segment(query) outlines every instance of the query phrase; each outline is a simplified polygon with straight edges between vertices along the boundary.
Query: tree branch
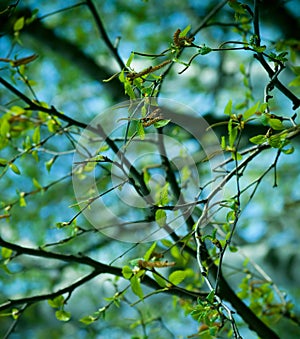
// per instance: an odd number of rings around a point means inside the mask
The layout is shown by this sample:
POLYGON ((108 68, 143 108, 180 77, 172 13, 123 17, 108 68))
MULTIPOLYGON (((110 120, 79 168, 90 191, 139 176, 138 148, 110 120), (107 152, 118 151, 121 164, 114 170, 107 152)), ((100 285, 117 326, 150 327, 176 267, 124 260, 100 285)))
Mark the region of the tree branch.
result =
MULTIPOLYGON (((86 256, 80 255, 68 255, 54 252, 46 251, 42 249, 35 249, 22 246, 6 241, 0 236, 0 247, 8 248, 17 253, 16 256, 22 255, 26 255, 48 259, 53 259, 71 263, 77 263, 94 268, 92 272, 75 283, 60 290, 55 292, 35 296, 8 301, 0 306, 0 311, 9 308, 13 306, 27 303, 31 304, 42 300, 50 299, 65 293, 71 292, 76 288, 100 274, 105 273, 111 274, 115 276, 123 277, 122 268, 104 264, 86 256)), ((199 298, 205 298, 208 294, 205 292, 195 292, 186 290, 177 286, 173 286, 161 292, 183 298, 196 300, 199 298)), ((144 275, 141 282, 145 285, 155 290, 161 290, 161 286, 153 279, 149 275, 144 275)))
POLYGON ((34 296, 21 298, 20 299, 10 300, 0 305, 0 312, 6 309, 17 306, 21 304, 28 304, 28 305, 36 303, 40 301, 46 300, 53 299, 58 296, 67 293, 71 293, 77 288, 83 285, 95 277, 99 275, 99 271, 95 270, 94 271, 80 279, 74 283, 66 287, 51 293, 42 294, 34 296))
POLYGON ((124 63, 116 49, 111 42, 105 29, 101 19, 94 4, 92 0, 86 0, 86 3, 94 18, 97 25, 99 31, 103 39, 103 40, 117 62, 121 70, 125 68, 126 67, 124 63))
MULTIPOLYGON (((254 56, 261 64, 268 74, 270 79, 271 79, 272 85, 274 85, 280 91, 289 99, 292 101, 293 105, 293 109, 296 110, 300 105, 300 99, 296 96, 287 88, 281 83, 276 75, 276 72, 272 70, 272 69, 266 61, 262 53, 256 53, 254 56)), ((259 47, 261 41, 259 23, 259 0, 255 0, 254 3, 254 10, 253 25, 255 37, 255 39, 257 47, 259 47)))

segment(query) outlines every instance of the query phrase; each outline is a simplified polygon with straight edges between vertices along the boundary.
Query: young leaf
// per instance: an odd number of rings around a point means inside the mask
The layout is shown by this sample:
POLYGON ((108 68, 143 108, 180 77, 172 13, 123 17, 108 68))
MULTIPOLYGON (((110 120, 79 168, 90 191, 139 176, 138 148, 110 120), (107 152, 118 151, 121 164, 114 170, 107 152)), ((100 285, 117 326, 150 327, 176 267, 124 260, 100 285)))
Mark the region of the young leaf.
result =
POLYGON ((2 119, 1 122, 0 131, 0 135, 4 137, 6 137, 10 130, 10 125, 8 121, 6 120, 8 119, 2 119))
POLYGON ((55 312, 55 315, 58 320, 66 322, 70 320, 71 316, 71 313, 69 312, 67 312, 63 310, 59 310, 55 312))
POLYGON ((284 128, 284 127, 282 123, 279 119, 269 119, 269 124, 272 129, 277 130, 283 130, 284 128))
POLYGON ((134 52, 131 52, 130 56, 127 62, 126 61, 126 66, 129 67, 130 67, 132 61, 134 57, 134 52))
POLYGON ((156 128, 160 128, 166 126, 170 121, 171 120, 164 119, 162 120, 161 120, 157 122, 154 123, 154 127, 156 128))
POLYGON ((4 247, 2 247, 1 250, 1 254, 3 259, 9 259, 11 256, 13 252, 12 250, 4 247))
POLYGON ((293 146, 287 149, 282 149, 282 152, 285 154, 292 154, 294 151, 295 150, 293 146))
POLYGON ((141 299, 143 299, 143 292, 141 287, 140 278, 135 275, 131 278, 130 283, 131 281, 131 288, 134 294, 138 296, 141 299))
POLYGON ((50 160, 49 160, 46 162, 45 163, 46 168, 49 173, 50 171, 52 167, 52 166, 57 158, 57 156, 52 157, 50 160))
POLYGON ((185 279, 186 275, 186 271, 180 270, 178 270, 173 272, 169 275, 168 279, 173 285, 177 285, 179 284, 185 279))
POLYGON ((53 308, 59 308, 63 306, 64 304, 64 297, 61 295, 58 296, 53 299, 49 299, 48 302, 48 304, 53 308))
POLYGON ((32 138, 33 142, 33 143, 37 144, 36 145, 40 143, 40 126, 39 126, 35 128, 34 131, 32 138))
POLYGON ((203 45, 199 50, 200 55, 205 55, 211 52, 212 50, 210 47, 203 45))
POLYGON ((232 100, 229 100, 227 104, 224 109, 224 114, 226 115, 230 115, 232 111, 232 100))
POLYGON ((166 287, 166 282, 163 277, 162 277, 154 272, 152 272, 152 275, 155 280, 159 285, 161 287, 166 287))
POLYGON ((144 256, 144 260, 147 261, 151 259, 151 256, 156 246, 156 242, 155 241, 147 251, 144 256))
POLYGON ((166 224, 167 216, 165 211, 160 209, 158 209, 155 214, 155 220, 160 227, 164 227, 166 224))
POLYGON ((139 121, 138 120, 137 127, 137 133, 141 140, 144 140, 145 136, 145 132, 143 124, 139 121))
POLYGON ((124 266, 122 269, 122 273, 124 278, 126 279, 130 279, 133 273, 131 268, 128 266, 124 266))
POLYGON ((24 17, 20 17, 19 20, 18 18, 16 22, 15 22, 13 27, 14 31, 18 31, 22 30, 23 26, 24 28, 25 19, 24 17))
POLYGON ((27 203, 26 205, 25 195, 25 192, 20 192, 19 195, 19 203, 20 207, 26 207, 27 203))
POLYGON ((243 113, 243 116, 245 120, 246 120, 256 113, 257 112, 260 105, 260 102, 258 102, 253 106, 251 107, 243 113))
POLYGON ((180 32, 179 37, 185 37, 190 30, 191 28, 191 26, 189 25, 186 27, 180 32))
POLYGON ((214 302, 215 292, 213 289, 208 295, 206 298, 206 300, 210 302, 211 303, 213 303, 214 302))
POLYGON ((36 178, 33 178, 32 181, 33 181, 33 185, 38 189, 42 189, 43 188, 41 184, 40 184, 36 178))
POLYGON ((0 166, 5 166, 8 162, 9 161, 3 158, 0 158, 0 166))
POLYGON ((249 139, 250 141, 251 142, 255 144, 264 144, 262 143, 266 142, 267 139, 265 135, 258 135, 256 136, 255 136, 249 139))
POLYGON ((21 173, 19 169, 14 163, 10 163, 9 166, 10 168, 15 174, 20 175, 21 173))
POLYGON ((95 317, 91 315, 87 315, 89 316, 86 316, 80 319, 79 321, 84 324, 87 325, 89 325, 94 322, 98 320, 98 317, 95 317))

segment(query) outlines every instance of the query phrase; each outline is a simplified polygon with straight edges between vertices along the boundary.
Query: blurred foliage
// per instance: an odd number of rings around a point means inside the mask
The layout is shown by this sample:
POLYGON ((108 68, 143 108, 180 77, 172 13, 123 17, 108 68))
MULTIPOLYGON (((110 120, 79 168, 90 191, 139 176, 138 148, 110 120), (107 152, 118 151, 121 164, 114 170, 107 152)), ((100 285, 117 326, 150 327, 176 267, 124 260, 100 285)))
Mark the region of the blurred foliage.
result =
POLYGON ((296 114, 299 106, 299 2, 266 1, 256 13, 259 1, 140 1, 50 1, 1 1, 0 16, 0 178, 1 292, 0 335, 5 338, 44 338, 46 333, 53 338, 227 338, 258 338, 257 328, 249 327, 228 296, 222 295, 222 277, 258 318, 283 338, 289 329, 289 338, 299 338, 299 245, 300 196, 299 191, 299 119, 296 114), (117 150, 138 137, 137 154, 150 151, 158 142, 146 146, 147 138, 162 131, 185 147, 193 157, 200 179, 197 198, 189 186, 194 179, 187 154, 177 155, 187 164, 177 171, 165 160, 154 158, 136 165, 141 174, 127 173, 130 180, 118 185, 121 194, 134 187, 143 196, 147 187, 155 190, 155 213, 149 208, 146 216, 108 199, 111 208, 129 218, 144 218, 164 229, 172 212, 167 207, 176 201, 176 185, 192 200, 205 198, 191 213, 194 223, 155 243, 131 243, 114 240, 99 232, 83 215, 82 208, 91 208, 92 200, 77 201, 73 191, 72 171, 84 182, 94 170, 101 193, 111 190, 110 175, 114 164, 112 143, 104 146, 74 170, 74 154, 84 148, 80 136, 84 128, 106 108, 128 99, 144 99, 140 118, 123 116, 110 121, 129 120, 114 136, 117 150), (219 201, 211 223, 202 230, 197 224, 202 220, 210 191, 211 167, 192 133, 197 134, 204 117, 217 137, 226 160, 219 166, 220 178, 225 180, 224 197, 219 201), (195 116, 188 115, 182 105, 173 112, 179 121, 188 120, 191 127, 189 134, 173 122, 169 112, 151 111, 150 96, 175 100, 192 108, 195 116), (165 176, 168 182, 163 185, 155 176, 165 176), (203 257, 199 259, 200 248, 205 245, 206 251, 203 257), (21 301, 15 305, 9 304, 13 299, 21 301))

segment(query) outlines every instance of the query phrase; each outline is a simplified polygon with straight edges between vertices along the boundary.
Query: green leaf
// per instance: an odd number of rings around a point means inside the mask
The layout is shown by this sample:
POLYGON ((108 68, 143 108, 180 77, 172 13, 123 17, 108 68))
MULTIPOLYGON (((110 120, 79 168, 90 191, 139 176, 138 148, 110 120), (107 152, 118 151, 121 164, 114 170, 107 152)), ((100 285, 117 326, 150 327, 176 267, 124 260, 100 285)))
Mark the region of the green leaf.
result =
POLYGON ((190 30, 191 28, 191 26, 189 25, 187 26, 180 32, 179 37, 185 37, 190 30))
POLYGON ((300 75, 296 77, 288 84, 288 86, 293 87, 299 87, 300 85, 300 75))
POLYGON ((226 115, 230 115, 232 111, 232 100, 229 100, 224 109, 224 114, 226 115))
POLYGON ((52 166, 57 158, 57 156, 55 156, 53 157, 45 163, 46 168, 49 173, 50 171, 52 167, 52 166))
POLYGON ((294 151, 295 150, 293 146, 287 149, 282 149, 282 152, 285 154, 292 154, 294 151))
POLYGON ((19 203, 20 207, 26 207, 27 203, 26 205, 25 195, 25 192, 20 192, 19 195, 19 203))
POLYGON ((71 317, 71 313, 63 310, 59 310, 55 312, 55 314, 56 318, 60 321, 64 321, 65 322, 69 321, 71 317))
POLYGON ((234 144, 238 134, 238 128, 237 126, 232 128, 232 120, 230 120, 228 124, 229 141, 229 144, 230 148, 233 148, 234 144))
POLYGON ((145 132, 143 124, 139 121, 138 120, 137 127, 137 133, 141 140, 144 140, 145 136, 145 132))
POLYGON ((0 131, 0 135, 4 137, 6 137, 10 130, 10 125, 8 121, 6 120, 8 119, 2 119, 1 122, 0 131))
POLYGON ((8 162, 9 161, 3 158, 0 158, 0 164, 1 166, 5 166, 8 162))
POLYGON ((244 63, 240 64, 239 68, 240 72, 244 75, 246 75, 246 69, 244 64, 242 64, 244 63))
POLYGON ((268 142, 271 147, 276 148, 280 148, 284 145, 283 144, 282 136, 278 135, 272 135, 269 139, 268 137, 268 142))
POLYGON ((170 121, 171 120, 164 119, 162 120, 161 120, 157 122, 154 123, 154 127, 157 128, 161 128, 167 125, 170 121))
POLYGON ((177 285, 179 284, 185 279, 186 275, 186 271, 180 270, 178 270, 173 272, 169 275, 168 279, 173 285, 177 285))
POLYGON ((223 136, 221 138, 221 148, 224 150, 226 150, 226 138, 227 137, 223 136))
POLYGON ((17 308, 13 308, 12 313, 11 314, 14 320, 18 319, 18 318, 21 314, 21 313, 17 308))
POLYGON ((94 322, 98 320, 98 317, 92 316, 93 315, 89 315, 87 316, 86 316, 80 319, 79 321, 84 324, 89 325, 94 322))
POLYGON ((166 224, 167 216, 165 211, 161 209, 158 209, 155 214, 155 220, 160 227, 164 227, 166 224))
POLYGON ((130 56, 126 63, 126 66, 129 68, 134 57, 134 52, 131 52, 130 56))
POLYGON ((144 260, 147 261, 149 261, 151 258, 151 256, 155 248, 157 243, 155 241, 146 252, 144 256, 144 260))
POLYGON ((269 124, 272 129, 277 130, 283 130, 284 128, 284 127, 282 123, 279 119, 269 119, 269 124))
POLYGON ((121 83, 124 83, 126 78, 125 75, 125 74, 124 70, 122 70, 119 75, 119 79, 121 83))
POLYGON ((134 275, 130 280, 131 286, 131 288, 134 294, 138 296, 141 299, 143 299, 143 292, 141 287, 140 278, 138 276, 134 275))
POLYGON ((231 152, 231 157, 232 155, 233 160, 239 161, 242 160, 243 157, 242 156, 239 152, 231 152))
POLYGON ((208 295, 206 298, 207 301, 211 303, 213 303, 214 302, 215 292, 213 289, 208 295))
POLYGON ((19 30, 23 29, 25 21, 25 18, 23 17, 21 17, 15 22, 13 27, 14 31, 21 31, 19 30))
POLYGON ((59 308, 63 306, 64 304, 65 299, 64 298, 62 295, 60 295, 54 298, 55 299, 50 299, 48 300, 48 304, 53 308, 59 308))
POLYGON ((160 241, 162 245, 168 248, 171 247, 169 248, 173 247, 173 245, 172 241, 171 241, 167 239, 163 239, 160 241))
POLYGON ((127 266, 124 266, 122 269, 122 274, 125 279, 130 279, 133 273, 131 267, 127 266))
POLYGON ((165 279, 156 273, 154 272, 152 272, 152 275, 155 280, 159 285, 161 287, 166 287, 166 283, 165 279))
POLYGON ((267 137, 264 135, 259 135, 255 136, 249 139, 250 141, 251 142, 255 144, 262 144, 267 141, 267 137))
POLYGON ((264 52, 266 50, 266 46, 253 46, 255 45, 252 46, 255 51, 255 52, 260 53, 264 52))
POLYGON ((199 50, 200 55, 205 55, 211 52, 212 50, 210 47, 203 45, 199 50))
POLYGON ((264 126, 268 126, 269 124, 269 122, 270 118, 268 114, 262 114, 260 118, 261 121, 264 126))
POLYGON ((40 143, 40 126, 39 126, 35 128, 34 131, 32 138, 33 142, 33 143, 37 144, 36 145, 40 143))
POLYGON ((257 112, 260 105, 260 102, 257 102, 255 105, 246 110, 243 114, 244 119, 246 120, 256 113, 257 112))
POLYGON ((159 197, 158 204, 163 206, 167 204, 168 204, 169 200, 168 194, 169 184, 170 183, 166 183, 161 189, 159 193, 159 197))
POLYGON ((9 259, 11 256, 13 252, 12 250, 4 247, 2 247, 1 252, 2 258, 5 259, 9 259))
POLYGON ((21 172, 17 166, 13 163, 9 163, 9 166, 10 168, 15 174, 20 175, 21 173, 21 172))
POLYGON ((33 183, 33 184, 36 188, 41 189, 43 188, 41 184, 40 184, 36 178, 34 178, 32 179, 33 183))
POLYGON ((131 84, 130 85, 129 81, 125 80, 124 84, 125 94, 127 94, 130 98, 131 99, 135 99, 135 94, 131 84))

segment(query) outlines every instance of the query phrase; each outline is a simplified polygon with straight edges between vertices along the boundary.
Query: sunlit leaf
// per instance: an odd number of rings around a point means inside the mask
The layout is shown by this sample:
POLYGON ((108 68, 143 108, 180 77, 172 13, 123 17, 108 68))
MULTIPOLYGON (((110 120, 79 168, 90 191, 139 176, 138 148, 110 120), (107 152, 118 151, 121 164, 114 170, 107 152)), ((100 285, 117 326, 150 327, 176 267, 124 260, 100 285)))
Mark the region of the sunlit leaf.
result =
POLYGON ((64 298, 62 295, 60 295, 54 298, 55 299, 50 299, 48 300, 48 304, 53 308, 59 308, 63 306, 64 304, 65 299, 64 298))
POLYGON ((246 120, 248 119, 257 112, 260 105, 260 102, 257 102, 255 105, 246 110, 243 114, 244 119, 246 120))
POLYGON ((141 286, 140 278, 135 275, 130 279, 131 284, 131 288, 134 294, 138 296, 141 299, 143 299, 144 296, 143 293, 141 286))
POLYGON ((249 139, 250 141, 251 142, 255 144, 261 144, 267 141, 267 137, 264 135, 259 135, 255 136, 249 139))
POLYGON ((80 319, 79 321, 84 324, 88 325, 98 320, 98 318, 96 317, 94 317, 90 315, 89 315, 87 316, 86 316, 80 319))
POLYGON ((155 280, 159 285, 159 286, 164 287, 166 287, 167 284, 165 279, 156 273, 154 272, 152 272, 152 275, 155 280))
POLYGON ((144 256, 144 260, 147 261, 151 259, 151 256, 157 244, 155 241, 146 252, 144 256))
POLYGON ((35 128, 34 131, 32 138, 33 142, 33 143, 37 144, 36 145, 40 143, 40 126, 39 126, 35 128))
POLYGON ((232 100, 230 99, 226 105, 224 109, 224 114, 226 115, 230 115, 232 111, 232 100))
POLYGON ((58 320, 61 321, 65 322, 69 321, 71 317, 71 313, 64 310, 59 310, 55 312, 55 315, 58 320))
POLYGON ((161 128, 167 125, 170 121, 171 120, 164 119, 162 120, 161 120, 157 122, 154 123, 154 127, 157 128, 161 128))
POLYGON ((19 31, 23 29, 25 23, 25 19, 24 17, 20 17, 19 20, 18 18, 16 22, 15 22, 13 27, 14 31, 19 31))
POLYGON ((155 213, 155 220, 160 227, 164 227, 166 224, 167 216, 165 211, 161 209, 158 209, 155 213))
POLYGON ((177 285, 181 283, 186 277, 186 272, 182 270, 178 270, 173 272, 169 275, 168 279, 173 285, 177 285))
POLYGON ((122 273, 124 278, 126 279, 130 279, 131 275, 132 277, 133 271, 132 273, 132 268, 128 266, 124 266, 122 269, 122 273))
POLYGON ((1 250, 1 255, 3 259, 7 259, 10 258, 13 252, 12 250, 4 247, 2 247, 1 250))
POLYGON ((282 123, 279 119, 269 119, 269 124, 272 129, 277 130, 283 130, 284 128, 284 127, 282 123))
POLYGON ((180 32, 179 37, 185 37, 188 33, 190 31, 191 27, 189 24, 188 26, 187 26, 180 32))

